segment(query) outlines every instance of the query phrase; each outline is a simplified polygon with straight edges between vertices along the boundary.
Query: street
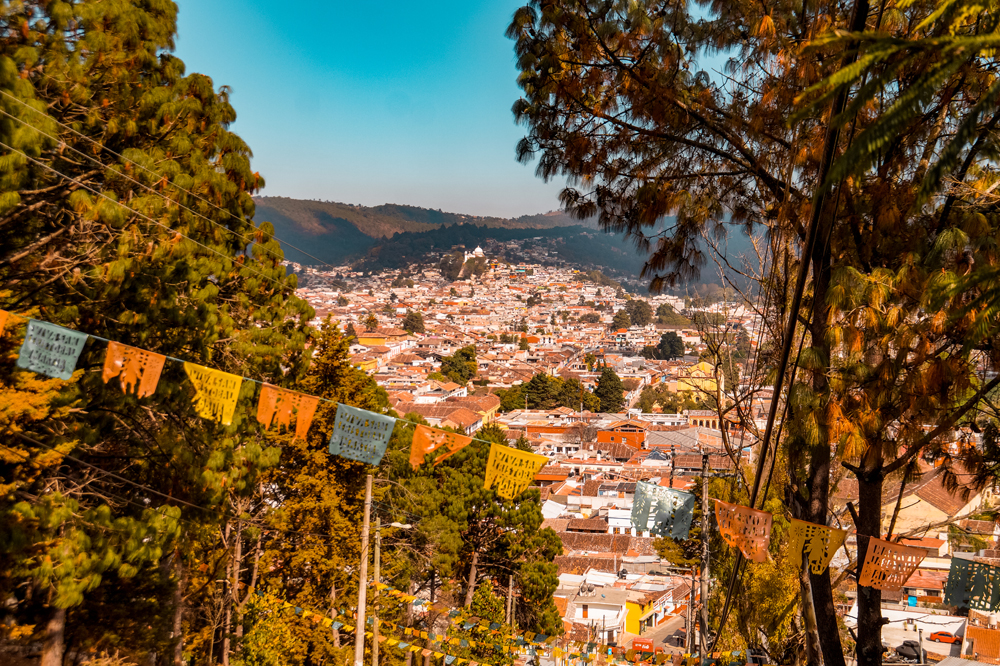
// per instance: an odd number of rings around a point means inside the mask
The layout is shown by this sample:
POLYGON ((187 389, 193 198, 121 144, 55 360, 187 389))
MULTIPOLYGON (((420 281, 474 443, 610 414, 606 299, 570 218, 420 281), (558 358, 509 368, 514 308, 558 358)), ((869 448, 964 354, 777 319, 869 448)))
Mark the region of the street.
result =
MULTIPOLYGON (((888 626, 883 628, 882 633, 882 640, 892 648, 895 648, 900 645, 906 640, 918 640, 918 635, 914 630, 904 631, 901 627, 895 626, 888 626)), ((931 642, 929 639, 930 632, 924 632, 923 649, 930 653, 938 654, 944 657, 951 656, 960 657, 961 642, 957 642, 953 644, 931 642)))

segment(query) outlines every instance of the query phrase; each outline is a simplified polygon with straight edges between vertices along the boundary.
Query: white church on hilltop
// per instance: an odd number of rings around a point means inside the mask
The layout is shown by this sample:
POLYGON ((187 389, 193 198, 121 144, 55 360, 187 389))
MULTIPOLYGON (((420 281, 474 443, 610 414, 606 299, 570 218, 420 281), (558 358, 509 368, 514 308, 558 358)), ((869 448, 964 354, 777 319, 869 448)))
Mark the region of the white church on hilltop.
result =
POLYGON ((471 259, 484 258, 485 254, 481 247, 477 246, 472 252, 465 252, 464 257, 464 261, 468 261, 471 259))

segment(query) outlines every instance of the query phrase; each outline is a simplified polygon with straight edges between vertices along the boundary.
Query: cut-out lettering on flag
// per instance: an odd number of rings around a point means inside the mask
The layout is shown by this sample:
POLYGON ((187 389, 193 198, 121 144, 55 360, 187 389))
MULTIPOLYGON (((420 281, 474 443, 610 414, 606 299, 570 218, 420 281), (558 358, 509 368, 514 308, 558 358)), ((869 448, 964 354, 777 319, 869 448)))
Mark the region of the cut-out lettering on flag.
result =
POLYGON ((544 456, 492 443, 487 464, 484 487, 488 489, 496 487, 496 491, 501 497, 512 499, 525 490, 532 482, 538 472, 549 460, 544 456))
POLYGON ((196 391, 195 402, 195 411, 204 418, 216 421, 225 425, 231 425, 242 382, 242 377, 221 371, 185 362, 184 367, 186 372, 196 391))
POLYGON ((20 349, 16 364, 19 367, 51 377, 66 380, 71 379, 79 357, 88 338, 88 335, 50 323, 29 319, 25 338, 20 349))
POLYGON ((727 544, 740 550, 747 559, 757 562, 764 562, 767 558, 767 551, 773 518, 769 512, 757 510, 744 506, 726 503, 716 498, 716 515, 720 532, 727 544))
POLYGON ((335 425, 330 441, 329 450, 331 454, 377 466, 383 457, 395 423, 395 419, 339 403, 337 410, 335 425))

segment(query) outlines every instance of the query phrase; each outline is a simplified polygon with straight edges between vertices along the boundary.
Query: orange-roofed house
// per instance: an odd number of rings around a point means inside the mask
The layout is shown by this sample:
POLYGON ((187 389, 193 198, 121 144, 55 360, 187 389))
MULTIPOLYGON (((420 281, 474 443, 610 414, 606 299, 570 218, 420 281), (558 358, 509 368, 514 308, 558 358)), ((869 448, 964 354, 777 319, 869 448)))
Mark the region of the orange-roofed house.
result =
POLYGON ((639 421, 631 420, 624 420, 613 423, 605 429, 599 430, 597 434, 597 442, 609 444, 612 443, 623 443, 635 449, 643 449, 646 439, 646 431, 648 424, 639 421))

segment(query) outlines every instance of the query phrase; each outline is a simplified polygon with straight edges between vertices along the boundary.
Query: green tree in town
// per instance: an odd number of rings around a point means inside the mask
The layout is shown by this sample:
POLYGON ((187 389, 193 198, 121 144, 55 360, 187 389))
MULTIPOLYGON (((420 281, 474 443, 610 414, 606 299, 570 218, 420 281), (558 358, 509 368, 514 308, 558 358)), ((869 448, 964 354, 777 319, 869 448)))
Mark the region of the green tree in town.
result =
POLYGON ((627 329, 631 327, 632 324, 631 319, 628 313, 624 308, 615 313, 612 321, 611 328, 613 330, 627 329))
POLYGON ((685 349, 683 341, 677 333, 669 331, 662 334, 657 347, 660 358, 668 360, 679 358, 684 355, 685 349))
POLYGON ((691 326, 690 320, 675 311, 671 305, 667 303, 661 303, 656 310, 656 318, 658 323, 673 326, 691 326))
POLYGON ((442 358, 440 372, 448 377, 457 384, 464 385, 474 377, 478 371, 478 367, 476 359, 476 350, 474 346, 470 345, 458 349, 454 354, 442 358))
POLYGON ((604 366, 596 387, 594 393, 600 401, 600 411, 606 413, 617 413, 621 410, 625 403, 624 392, 624 388, 620 378, 610 366, 604 366))
POLYGON ((402 322, 402 329, 411 334, 418 333, 423 334, 425 331, 425 326, 423 317, 421 312, 410 310, 407 313, 402 322))
POLYGON ((625 310, 628 313, 631 325, 640 327, 644 327, 653 322, 653 309, 645 299, 636 298, 630 300, 626 303, 625 310))
POLYGON ((452 282, 458 279, 461 273, 464 263, 464 254, 461 252, 454 252, 444 256, 439 263, 438 267, 446 281, 452 282))
POLYGON ((519 350, 524 351, 530 351, 530 346, 526 335, 524 335, 519 338, 518 345, 519 350))
POLYGON ((378 317, 373 313, 369 312, 362 320, 361 323, 365 328, 365 330, 369 332, 374 331, 378 328, 379 324, 378 317))
POLYGON ((601 322, 601 317, 596 313, 590 312, 584 314, 580 316, 579 321, 586 324, 597 324, 601 322))

